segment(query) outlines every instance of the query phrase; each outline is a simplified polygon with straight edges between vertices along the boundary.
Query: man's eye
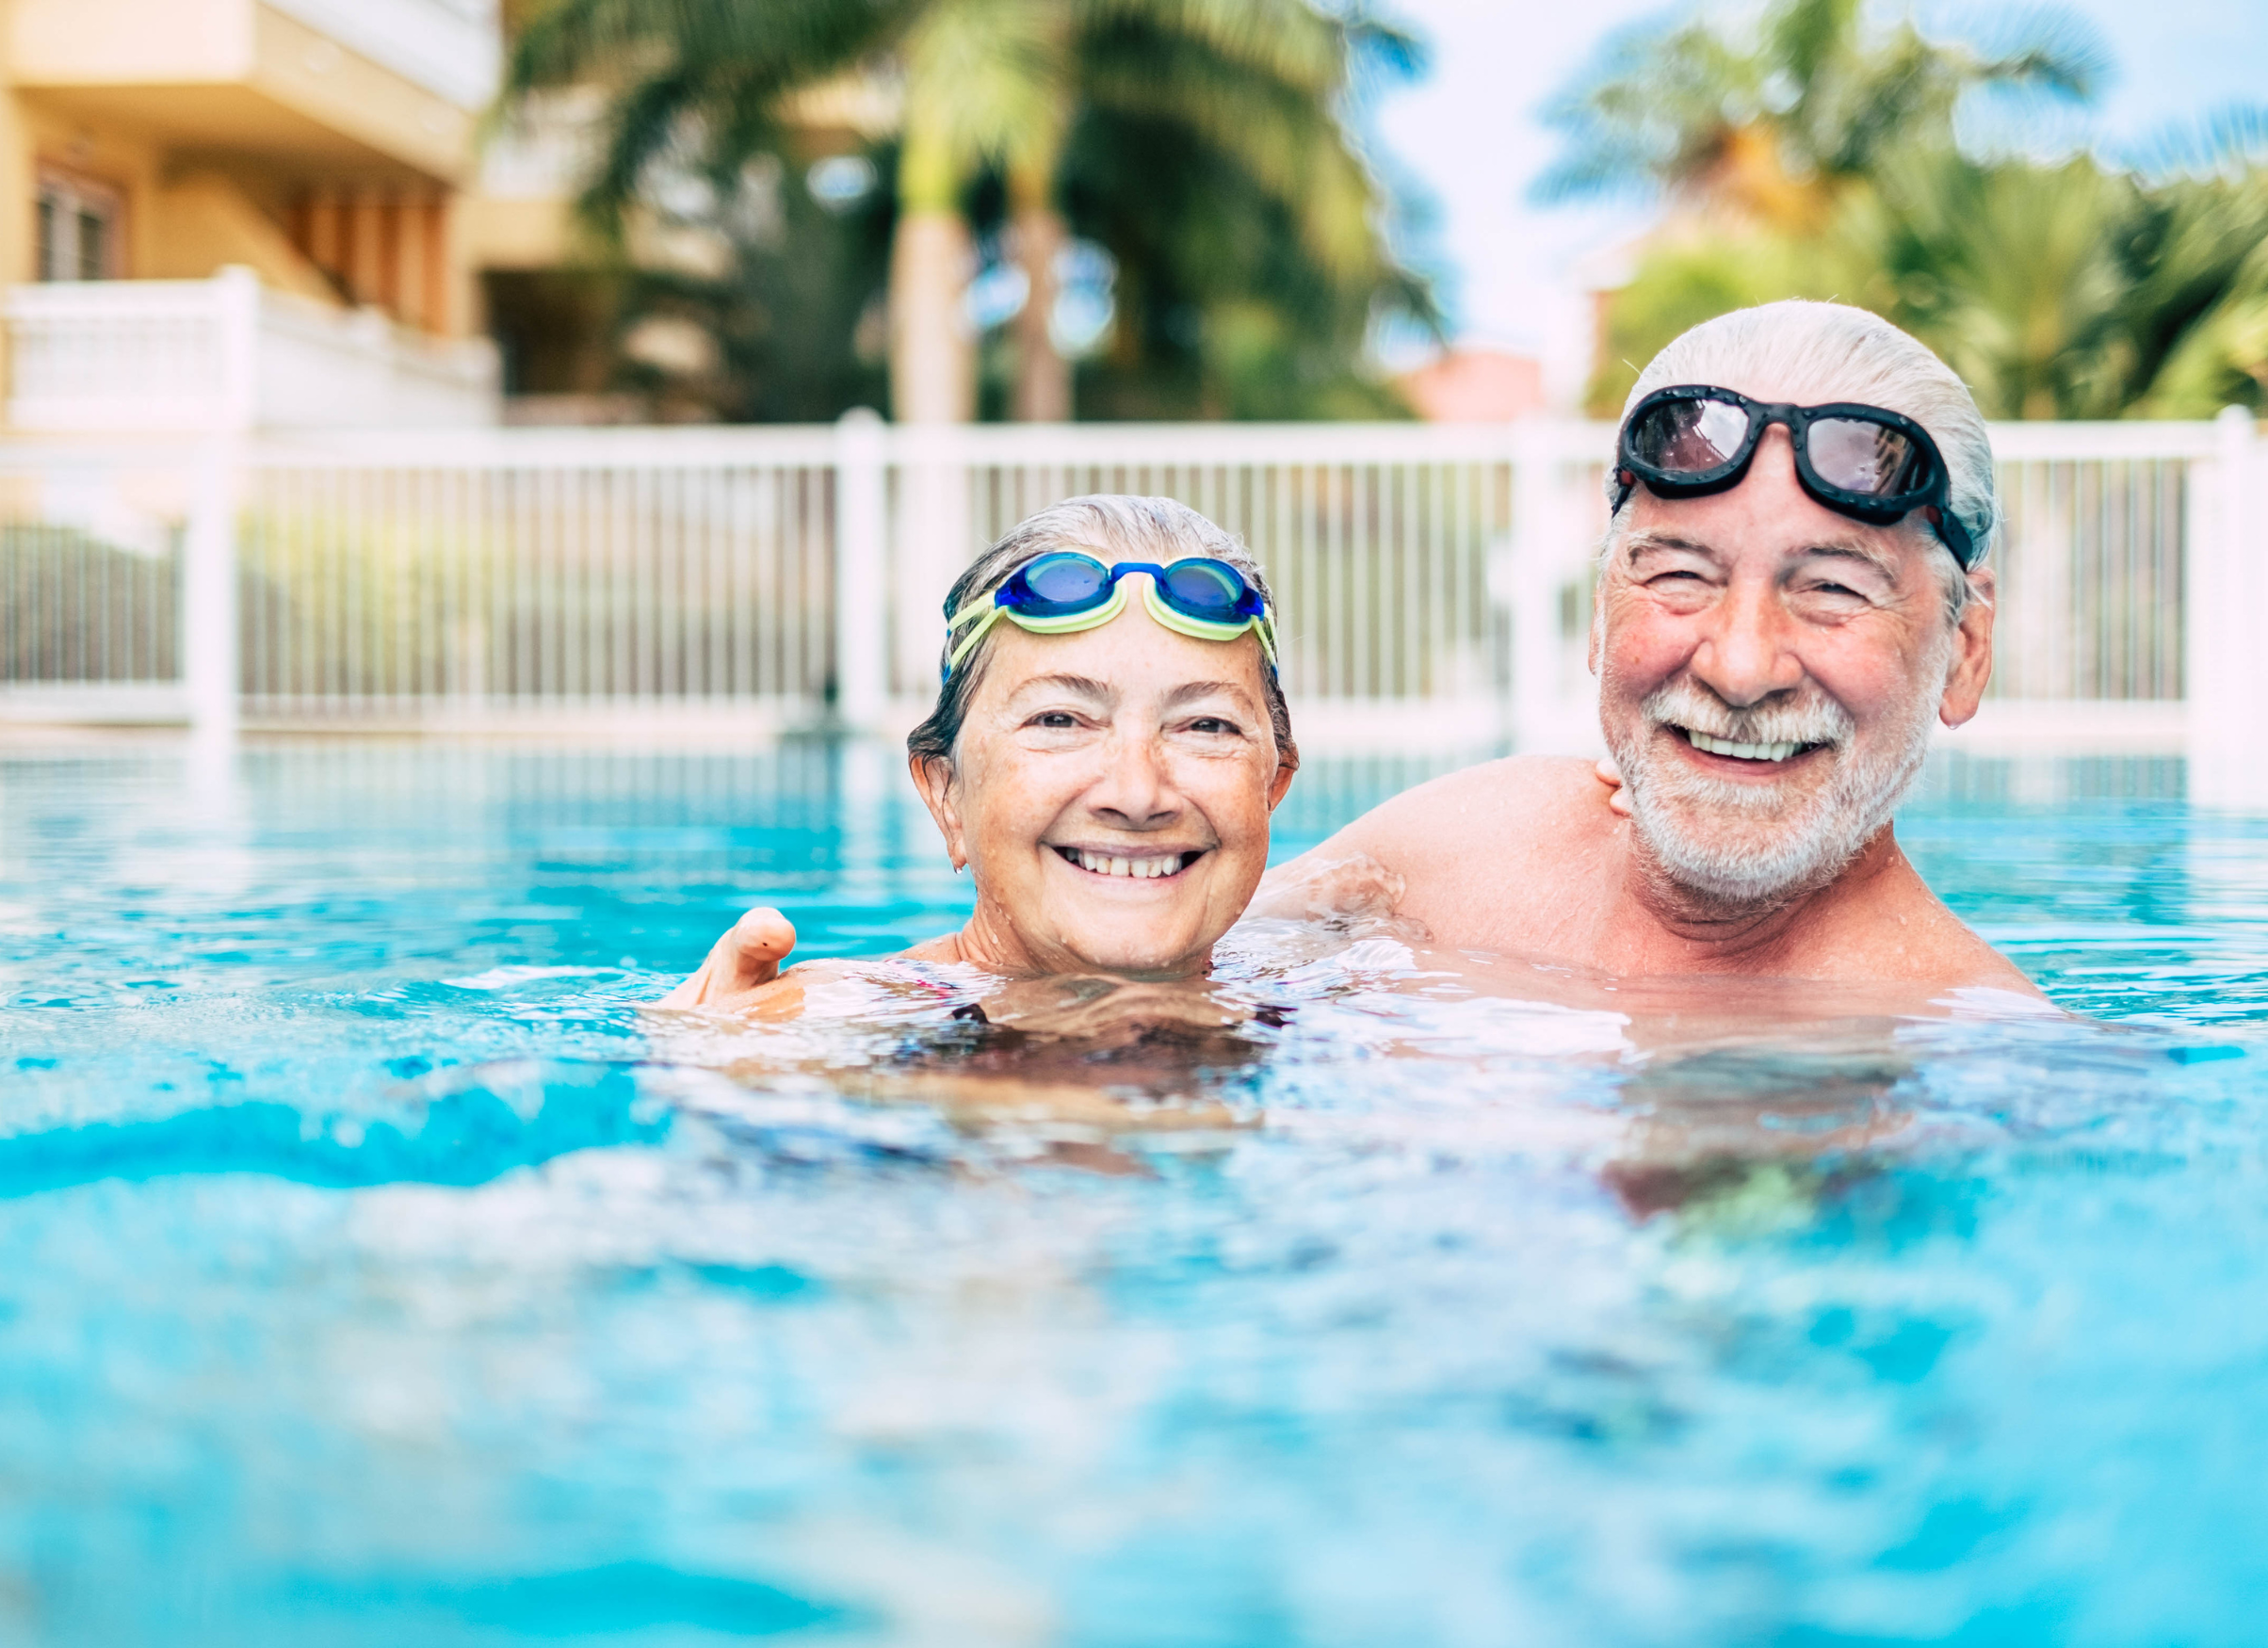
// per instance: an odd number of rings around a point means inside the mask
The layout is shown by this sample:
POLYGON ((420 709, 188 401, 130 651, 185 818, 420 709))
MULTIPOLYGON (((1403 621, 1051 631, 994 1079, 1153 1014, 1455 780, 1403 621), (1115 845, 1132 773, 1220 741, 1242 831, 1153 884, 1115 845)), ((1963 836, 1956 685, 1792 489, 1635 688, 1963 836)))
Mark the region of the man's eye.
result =
POLYGON ((1044 712, 1033 719, 1032 725, 1049 729, 1067 730, 1077 727, 1077 719, 1069 712, 1044 712))
POLYGON ((1206 717, 1195 719, 1190 725, 1190 731, 1204 734, 1236 735, 1239 730, 1236 724, 1223 718, 1206 717))

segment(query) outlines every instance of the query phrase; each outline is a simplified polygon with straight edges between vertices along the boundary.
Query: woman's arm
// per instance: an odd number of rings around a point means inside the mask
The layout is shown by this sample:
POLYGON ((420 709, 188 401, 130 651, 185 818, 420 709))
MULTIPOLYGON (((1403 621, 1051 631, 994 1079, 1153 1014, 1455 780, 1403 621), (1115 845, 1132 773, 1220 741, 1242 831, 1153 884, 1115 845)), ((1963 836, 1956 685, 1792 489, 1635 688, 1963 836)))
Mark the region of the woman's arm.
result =
POLYGON ((744 913, 730 930, 718 941, 700 968, 654 1005, 667 1009, 735 1013, 756 1004, 765 989, 779 979, 784 959, 792 951, 796 941, 795 929, 778 910, 760 906, 744 913))

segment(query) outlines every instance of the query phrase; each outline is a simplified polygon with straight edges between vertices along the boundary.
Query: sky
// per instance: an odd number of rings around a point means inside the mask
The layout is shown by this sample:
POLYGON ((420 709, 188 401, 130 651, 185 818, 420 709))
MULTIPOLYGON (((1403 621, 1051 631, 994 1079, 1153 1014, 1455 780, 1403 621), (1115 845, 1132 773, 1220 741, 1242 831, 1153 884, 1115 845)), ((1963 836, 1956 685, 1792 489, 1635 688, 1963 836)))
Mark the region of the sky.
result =
MULTIPOLYGON (((1417 249, 1449 277, 1444 287, 1460 341, 1541 354, 1556 387, 1570 393, 1586 367, 1579 353, 1586 329, 1574 267, 1583 256, 1638 233, 1645 216, 1637 208, 1542 208, 1528 202, 1527 189, 1556 152, 1539 113, 1552 93, 1580 71, 1612 30, 1644 20, 1726 10, 1725 5, 1656 0, 1387 0, 1392 13, 1417 28, 1430 42, 1432 66, 1422 81, 1384 93, 1373 109, 1373 123, 1389 161, 1431 195, 1434 221, 1417 249)), ((2127 143, 2234 103, 2268 104, 2268 0, 2066 0, 2060 8, 2091 23, 2113 63, 2110 80, 2088 123, 2101 144, 2127 143)), ((1971 33, 2034 8, 1962 0, 1926 0, 1918 9, 1925 24, 1971 33)))

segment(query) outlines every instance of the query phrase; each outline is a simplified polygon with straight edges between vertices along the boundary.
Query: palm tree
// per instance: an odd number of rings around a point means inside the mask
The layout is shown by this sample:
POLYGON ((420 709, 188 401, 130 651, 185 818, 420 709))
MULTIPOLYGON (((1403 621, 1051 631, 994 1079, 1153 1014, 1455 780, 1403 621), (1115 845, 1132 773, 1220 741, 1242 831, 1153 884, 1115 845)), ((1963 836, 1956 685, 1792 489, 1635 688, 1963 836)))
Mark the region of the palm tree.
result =
POLYGON ((604 230, 618 234, 656 159, 691 147, 713 176, 728 183, 751 154, 778 140, 778 112, 786 94, 847 73, 887 74, 899 87, 897 216, 890 276, 892 398, 901 421, 962 421, 974 412, 973 351, 959 313, 972 245, 964 205, 971 183, 986 173, 1003 180, 1028 296, 1017 322, 1016 416, 1057 418, 1070 413, 1070 371, 1048 335, 1057 253, 1068 238, 1061 193, 1067 147, 1083 122, 1100 113, 1144 119, 1180 142, 1225 155, 1286 214, 1305 253, 1329 279, 1376 288, 1393 269, 1377 234, 1379 191, 1336 112, 1357 53, 1414 55, 1415 42, 1357 10, 1328 14, 1302 0, 559 0, 519 37, 509 79, 513 95, 564 81, 609 78, 613 92, 602 162, 586 191, 585 211, 604 230))
POLYGON ((1871 308, 1924 340, 1967 380, 1987 416, 2013 418, 2207 417, 2231 402, 2259 405, 2268 396, 2268 170, 2227 150, 2207 172, 2146 178, 2107 169, 2085 155, 2052 165, 1976 159, 1949 149, 1907 153, 1850 189, 1824 225, 1799 233, 1756 226, 1666 239, 1644 258, 1634 281, 1615 296, 1609 314, 1610 365, 1594 389, 1594 407, 1611 412, 1645 359, 1685 328, 1728 309, 1784 297, 1835 297, 1871 308))
POLYGON ((2090 98, 2103 68, 2098 52, 2076 22, 2031 19, 2028 36, 1985 50, 1925 37, 1908 21, 1879 31, 1867 25, 1865 0, 1773 0, 1750 32, 1730 33, 1700 21, 1663 34, 1651 25, 1626 30, 1610 39, 1594 67, 1554 101, 1546 118, 1563 137, 1563 153, 1535 186, 1538 198, 1549 202, 1622 192, 1662 193, 1692 211, 1789 230, 1817 228, 1848 185, 1868 178, 1903 147, 1949 143, 1955 106, 1973 89, 2020 92, 2075 101, 2090 98))

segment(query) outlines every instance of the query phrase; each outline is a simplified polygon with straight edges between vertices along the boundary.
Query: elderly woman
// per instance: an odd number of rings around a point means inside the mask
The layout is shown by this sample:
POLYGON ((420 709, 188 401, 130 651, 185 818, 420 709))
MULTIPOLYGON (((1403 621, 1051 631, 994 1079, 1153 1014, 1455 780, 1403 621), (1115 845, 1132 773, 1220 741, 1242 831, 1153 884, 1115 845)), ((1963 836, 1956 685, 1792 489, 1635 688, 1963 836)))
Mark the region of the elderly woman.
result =
MULTIPOLYGON (((1288 787, 1299 761, 1274 662, 1273 607, 1260 567, 1230 534, 1172 499, 1091 495, 1034 514, 980 557, 952 587, 937 704, 908 739, 910 771, 956 867, 973 875, 977 905, 964 928, 904 951, 903 961, 965 964, 1006 978, 1098 971, 1162 981, 1204 975, 1216 943, 1244 910, 1266 866, 1270 815, 1288 787)), ((797 1011, 807 965, 780 977, 796 935, 777 910, 753 910, 717 944, 702 968, 662 1000, 664 1007, 797 1011)))

